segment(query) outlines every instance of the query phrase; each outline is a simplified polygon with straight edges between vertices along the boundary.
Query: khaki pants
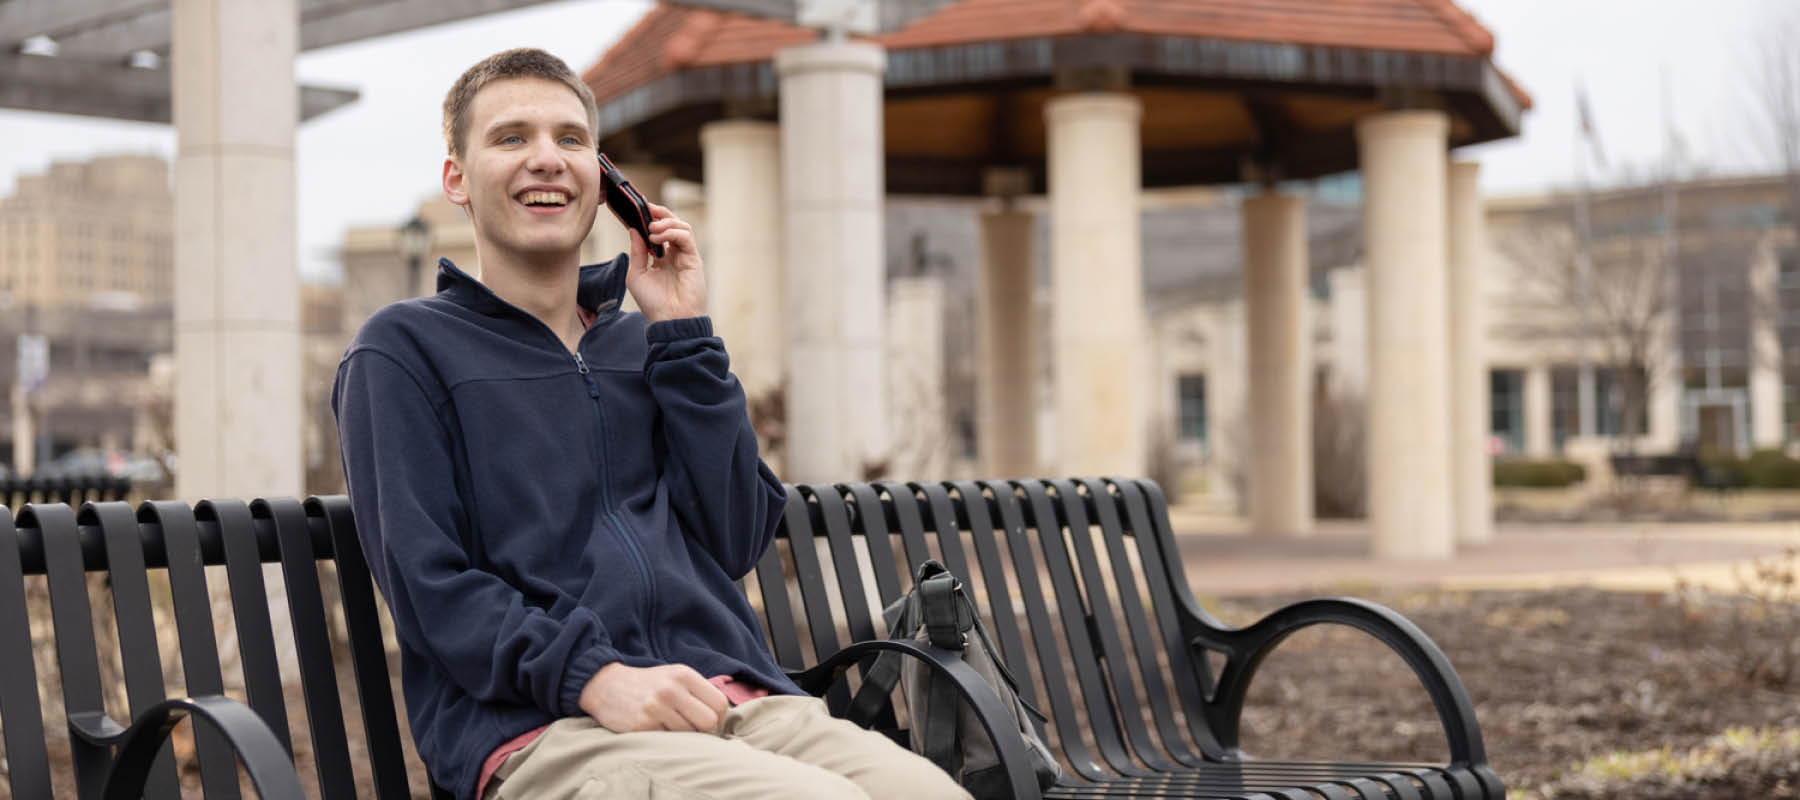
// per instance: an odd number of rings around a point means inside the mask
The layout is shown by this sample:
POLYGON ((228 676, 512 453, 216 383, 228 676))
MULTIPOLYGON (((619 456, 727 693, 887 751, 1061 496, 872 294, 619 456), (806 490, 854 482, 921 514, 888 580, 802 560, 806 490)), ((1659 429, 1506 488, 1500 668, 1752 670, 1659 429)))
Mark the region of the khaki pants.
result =
POLYGON ((620 734, 602 728, 590 718, 567 718, 556 722, 528 746, 504 760, 490 782, 483 800, 589 800, 595 798, 673 798, 684 800, 739 798, 898 799, 970 798, 968 794, 934 765, 881 735, 830 716, 821 700, 812 697, 770 696, 730 709, 713 733, 643 732, 620 734))

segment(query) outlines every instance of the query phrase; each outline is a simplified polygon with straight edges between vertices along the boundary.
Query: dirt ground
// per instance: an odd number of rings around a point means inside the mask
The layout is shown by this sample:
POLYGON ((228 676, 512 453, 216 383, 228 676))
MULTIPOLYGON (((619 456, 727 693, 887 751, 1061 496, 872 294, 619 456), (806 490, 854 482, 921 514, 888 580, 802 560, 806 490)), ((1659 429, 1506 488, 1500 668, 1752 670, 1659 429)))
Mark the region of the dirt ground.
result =
MULTIPOLYGON (((1422 592, 1373 596, 1412 619, 1447 652, 1474 701, 1490 761, 1507 782, 1511 797, 1800 798, 1800 606, 1793 602, 1791 569, 1785 586, 1759 602, 1681 591, 1658 595, 1576 590, 1545 592, 1422 592)), ((1272 758, 1334 756, 1403 759, 1448 755, 1442 732, 1423 690, 1402 661, 1366 635, 1342 629, 1314 628, 1293 636, 1259 671, 1245 714, 1243 747, 1253 755, 1272 758)), ((1231 623, 1246 623, 1293 597, 1223 601, 1218 611, 1231 623)))

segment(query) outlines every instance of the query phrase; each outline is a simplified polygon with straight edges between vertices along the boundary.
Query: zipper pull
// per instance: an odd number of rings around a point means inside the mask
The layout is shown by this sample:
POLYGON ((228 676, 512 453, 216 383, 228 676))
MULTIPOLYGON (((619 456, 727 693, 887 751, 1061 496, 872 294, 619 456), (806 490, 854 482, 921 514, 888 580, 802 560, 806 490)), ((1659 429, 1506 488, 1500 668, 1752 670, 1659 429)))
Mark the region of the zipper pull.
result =
POLYGON ((590 398, 598 399, 600 396, 597 385, 590 375, 590 371, 584 360, 579 352, 574 352, 574 359, 579 372, 583 378, 583 381, 586 386, 590 398))
POLYGON ((589 369, 579 351, 572 354, 579 373, 583 375, 589 375, 589 369))

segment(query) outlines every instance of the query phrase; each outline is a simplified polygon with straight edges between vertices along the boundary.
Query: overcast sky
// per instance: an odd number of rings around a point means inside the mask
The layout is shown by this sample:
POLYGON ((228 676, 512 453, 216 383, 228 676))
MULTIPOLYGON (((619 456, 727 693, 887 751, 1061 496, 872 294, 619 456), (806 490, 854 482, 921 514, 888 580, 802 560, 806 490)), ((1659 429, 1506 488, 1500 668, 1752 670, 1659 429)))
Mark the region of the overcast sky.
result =
MULTIPOLYGON (((1722 173, 1765 169, 1773 160, 1760 134, 1750 75, 1772 32, 1800 15, 1795 0, 1458 0, 1497 37, 1496 63, 1535 97, 1520 138, 1469 149, 1460 155, 1483 162, 1482 185, 1491 194, 1519 193, 1570 185, 1578 169, 1576 86, 1585 86, 1605 166, 1587 161, 1590 179, 1609 183, 1659 168, 1667 153, 1666 115, 1685 150, 1685 164, 1722 173)), ((309 277, 330 277, 338 271, 333 251, 348 226, 402 223, 421 200, 435 194, 443 150, 439 129, 441 97, 460 72, 479 58, 507 47, 537 46, 559 55, 579 71, 591 64, 651 6, 648 0, 569 0, 300 55, 295 71, 302 82, 357 89, 359 101, 300 126, 296 148, 301 270, 309 277)), ((174 135, 171 127, 48 114, 0 111, 0 194, 10 193, 18 175, 43 171, 52 162, 123 151, 174 157, 174 135)))

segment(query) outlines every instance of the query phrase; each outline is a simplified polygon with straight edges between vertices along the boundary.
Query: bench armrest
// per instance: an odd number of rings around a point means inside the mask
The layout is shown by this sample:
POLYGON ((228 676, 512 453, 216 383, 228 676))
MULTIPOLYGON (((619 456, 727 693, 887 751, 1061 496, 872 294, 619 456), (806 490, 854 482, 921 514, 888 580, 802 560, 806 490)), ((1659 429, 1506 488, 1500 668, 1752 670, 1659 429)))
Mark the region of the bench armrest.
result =
POLYGON ((1469 696, 1446 655, 1422 630, 1395 611, 1375 603, 1349 598, 1322 598, 1298 602, 1276 610, 1254 624, 1240 629, 1215 628, 1194 636, 1191 645, 1226 653, 1227 661, 1220 673, 1217 690, 1205 709, 1223 745, 1236 749, 1239 719, 1252 678, 1263 659, 1286 638, 1301 629, 1318 624, 1337 624, 1355 628, 1376 638, 1400 656, 1414 672, 1431 697, 1448 740, 1452 765, 1475 767, 1486 765, 1485 747, 1469 696))
POLYGON ((211 724, 234 749, 262 800, 304 800, 301 784, 289 753, 266 723, 245 705, 222 695, 167 699, 139 715, 129 728, 123 728, 102 713, 93 712, 70 715, 70 733, 88 744, 119 748, 106 780, 102 795, 105 800, 130 800, 141 796, 156 754, 179 722, 191 716, 211 724))
POLYGON ((980 721, 1005 769, 1013 797, 1019 800, 1038 800, 1041 796, 1036 776, 1013 717, 1003 705, 997 693, 954 651, 908 641, 881 639, 852 643, 809 669, 788 675, 804 690, 817 696, 836 681, 851 664, 880 651, 896 651, 924 662, 933 670, 948 677, 980 721))

